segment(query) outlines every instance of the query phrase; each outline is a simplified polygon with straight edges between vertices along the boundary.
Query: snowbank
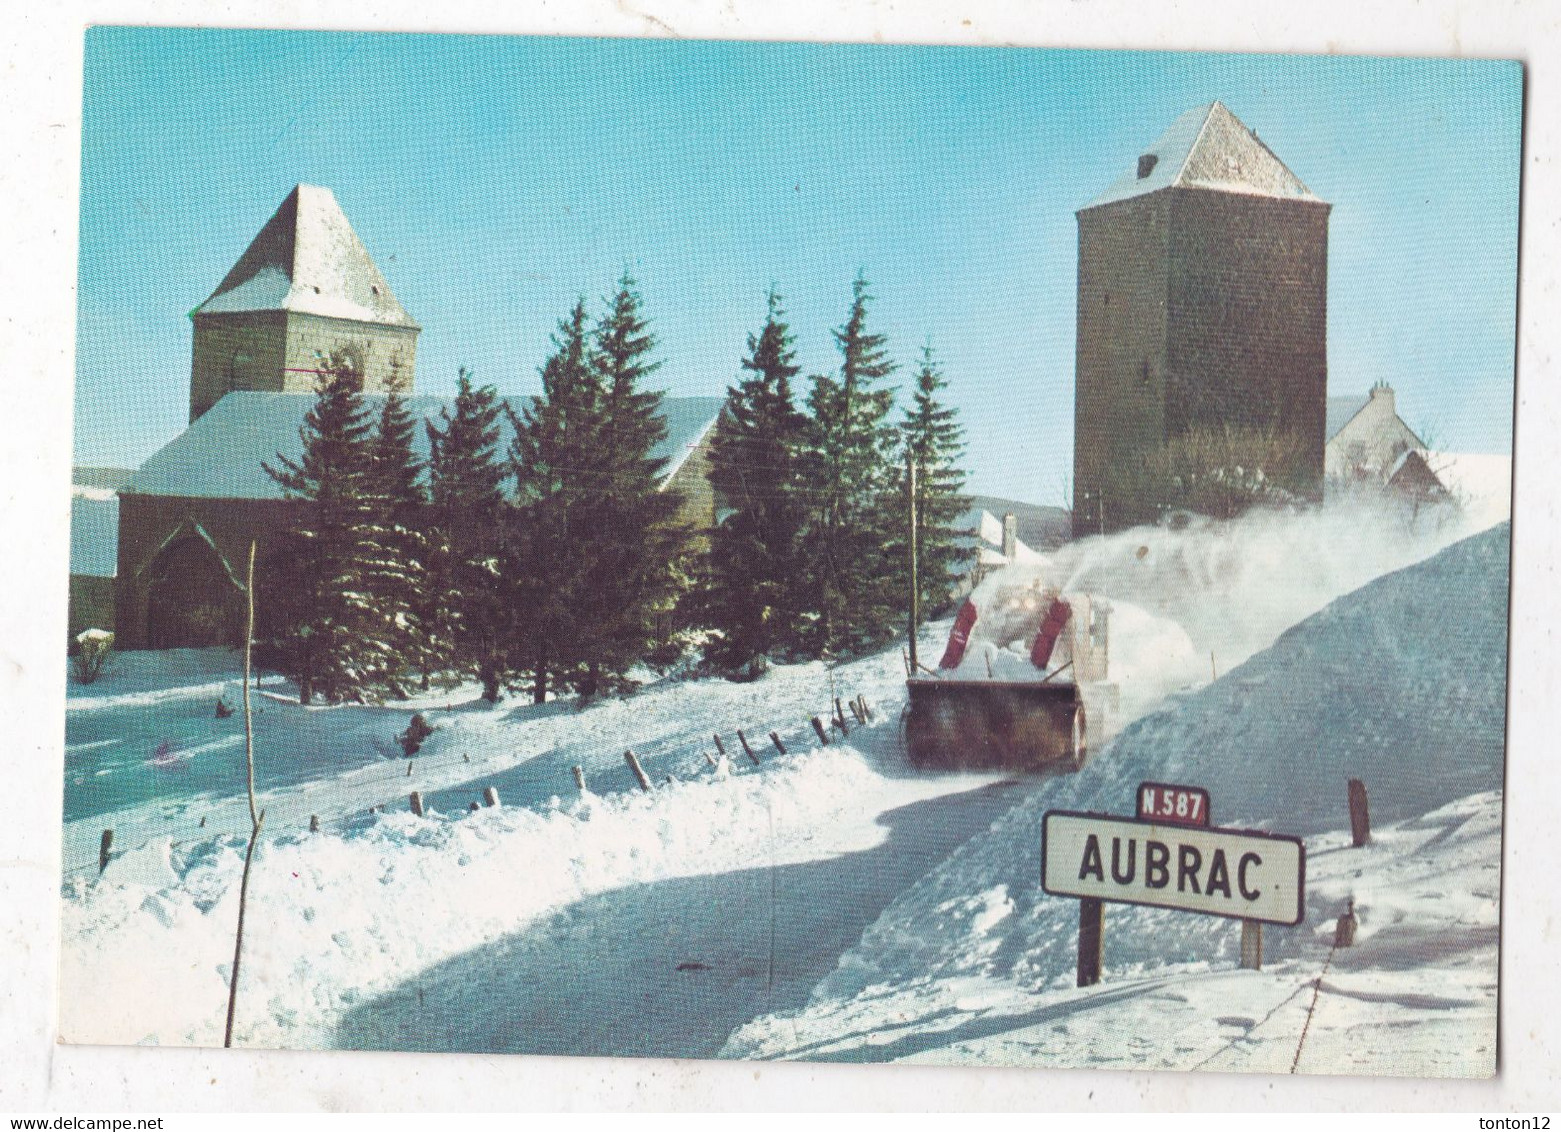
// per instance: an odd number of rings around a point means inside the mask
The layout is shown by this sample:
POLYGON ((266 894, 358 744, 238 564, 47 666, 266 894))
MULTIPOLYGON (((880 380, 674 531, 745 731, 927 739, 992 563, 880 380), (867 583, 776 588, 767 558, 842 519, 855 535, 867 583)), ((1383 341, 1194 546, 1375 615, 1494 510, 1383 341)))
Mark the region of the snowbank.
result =
MULTIPOLYGON (((931 779, 886 777, 860 751, 839 743, 825 750, 773 760, 760 772, 735 776, 717 772, 655 790, 551 803, 539 809, 485 809, 457 819, 401 813, 362 820, 341 834, 293 835, 262 842, 251 882, 235 1044, 305 1048, 330 1045, 333 1024, 355 1005, 440 962, 498 939, 593 892, 764 863, 787 864, 869 849, 885 835, 875 816, 912 800, 969 789, 990 780, 973 776, 931 779)), ((244 845, 236 838, 221 838, 177 850, 157 841, 116 859, 98 881, 76 881, 64 902, 61 1036, 65 1042, 220 1045, 244 845)))
MULTIPOLYGON (((1299 929, 1264 929, 1270 958, 1315 956, 1315 934, 1354 894, 1365 922, 1399 925, 1470 915, 1482 932, 1495 927, 1505 715, 1509 525, 1503 524, 1341 598, 1222 679, 1135 723, 1084 771, 1027 800, 901 896, 865 934, 801 1014, 759 1020, 735 1036, 727 1052, 734 1056, 816 1055, 825 1036, 882 1030, 890 1017, 912 1026, 965 1001, 964 1012, 978 1010, 984 994, 1006 1003, 1042 992, 1069 993, 1075 956, 1076 904, 1041 894, 1039 829, 1046 809, 1132 813, 1135 785, 1144 780, 1205 785, 1211 792, 1214 823, 1313 837, 1307 919, 1299 929), (1366 781, 1376 823, 1404 822, 1408 845, 1419 816, 1452 806, 1448 829, 1478 817, 1480 847, 1460 866, 1480 875, 1477 916, 1447 895, 1461 890, 1430 861, 1418 896, 1368 853, 1326 861, 1347 822, 1345 778, 1366 781)), ((1231 963, 1234 937, 1227 921, 1161 910, 1113 906, 1107 960, 1113 979, 1151 977, 1172 964, 1183 974, 1231 963)), ((1489 985, 1492 1000, 1473 1014, 1494 1065, 1494 934, 1486 934, 1490 962, 1469 968, 1489 985)), ((1442 970, 1433 948, 1408 957, 1429 971, 1442 970)), ((1412 852, 1453 841, 1430 834, 1412 852)))

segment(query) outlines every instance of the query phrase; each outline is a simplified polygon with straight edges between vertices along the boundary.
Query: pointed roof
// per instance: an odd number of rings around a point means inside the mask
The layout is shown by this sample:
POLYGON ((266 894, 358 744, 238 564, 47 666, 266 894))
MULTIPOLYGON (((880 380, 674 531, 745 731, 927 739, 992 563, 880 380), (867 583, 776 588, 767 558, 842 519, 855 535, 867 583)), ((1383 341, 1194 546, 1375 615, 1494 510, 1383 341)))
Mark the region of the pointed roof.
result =
POLYGON ((229 313, 284 310, 369 323, 420 329, 394 296, 329 189, 300 183, 293 189, 214 292, 193 314, 229 313))
POLYGON ((1080 211, 1172 188, 1200 189, 1322 203, 1278 157, 1219 100, 1182 113, 1128 171, 1080 211))

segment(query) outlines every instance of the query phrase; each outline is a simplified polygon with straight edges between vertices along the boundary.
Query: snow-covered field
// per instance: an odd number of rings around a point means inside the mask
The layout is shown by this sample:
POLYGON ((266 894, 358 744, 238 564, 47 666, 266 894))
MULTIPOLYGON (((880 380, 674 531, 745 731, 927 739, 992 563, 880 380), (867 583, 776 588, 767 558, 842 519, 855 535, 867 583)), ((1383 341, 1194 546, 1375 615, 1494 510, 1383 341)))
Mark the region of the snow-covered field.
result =
MULTIPOLYGON (((1118 737, 1076 778, 1001 784, 995 776, 913 774, 898 749, 904 673, 897 648, 843 667, 779 666, 754 684, 671 680, 577 711, 571 703, 482 705, 467 688, 392 707, 300 708, 274 677, 256 698, 257 767, 267 829, 252 881, 236 1040, 242 1044, 702 1055, 888 1059, 1275 1069, 1326 956, 1334 918, 1352 896, 1361 915, 1360 946, 1333 959, 1300 1067, 1323 1071, 1483 1073, 1492 1064, 1505 656, 1506 526, 1351 594, 1374 577, 1430 558, 1476 523, 1403 523, 1366 510, 1340 508, 1208 528, 1138 531, 1072 544, 1051 564, 1069 588, 1105 594, 1138 613, 1112 624, 1112 679, 1121 685, 1118 737), (1073 903, 1039 893, 1038 815, 1062 807, 1128 812, 1140 777, 1210 785, 1216 823, 1270 828, 1309 837, 1308 917, 1302 929, 1269 931, 1264 972, 1235 972, 1233 927, 1202 917, 1113 906, 1108 916, 1107 980, 1085 993, 1071 988, 1073 903), (821 751, 806 719, 859 692, 877 709, 874 723, 821 751), (1340 849, 1345 775, 1366 779, 1380 836, 1367 850, 1340 849), (415 709, 439 728, 408 767, 393 741, 415 709), (1450 1053, 1434 1059, 1372 1036, 1406 1024, 1450 1053), (640 794, 622 758, 632 746, 658 789, 640 794), (763 761, 754 767, 736 745, 741 726, 763 761), (503 807, 466 810, 492 784, 503 807), (413 788, 430 803, 423 819, 405 812, 413 788), (578 798, 569 768, 579 765, 594 793, 578 798), (711 768, 712 732, 722 733, 728 757, 711 768)), ((68 715, 61 1037, 73 1042, 220 1044, 246 817, 241 720, 214 718, 217 696, 239 703, 235 656, 202 652, 122 655, 99 684, 71 687, 68 715), (113 827, 118 857, 96 877, 98 838, 113 827)), ((935 657, 948 624, 928 626, 922 648, 935 657)))

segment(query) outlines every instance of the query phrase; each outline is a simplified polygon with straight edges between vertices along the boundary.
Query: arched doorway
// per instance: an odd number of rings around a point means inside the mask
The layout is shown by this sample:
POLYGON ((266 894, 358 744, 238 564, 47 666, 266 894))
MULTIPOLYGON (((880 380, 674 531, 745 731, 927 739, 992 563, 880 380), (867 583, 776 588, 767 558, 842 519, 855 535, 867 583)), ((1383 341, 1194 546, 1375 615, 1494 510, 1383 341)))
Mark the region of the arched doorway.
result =
POLYGON ((197 531, 185 531, 174 538, 158 554, 149 568, 147 646, 154 649, 211 647, 240 644, 242 635, 243 592, 230 575, 221 556, 207 538, 197 531))

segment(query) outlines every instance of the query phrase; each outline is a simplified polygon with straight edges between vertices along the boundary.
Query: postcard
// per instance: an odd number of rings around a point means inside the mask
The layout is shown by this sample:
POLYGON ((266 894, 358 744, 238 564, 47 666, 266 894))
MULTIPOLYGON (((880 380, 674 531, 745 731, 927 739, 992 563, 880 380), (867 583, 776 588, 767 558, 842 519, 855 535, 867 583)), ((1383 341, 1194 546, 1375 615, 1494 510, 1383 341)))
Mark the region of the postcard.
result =
POLYGON ((60 1040, 67 1043, 1478 1078, 1497 1072, 1522 67, 1496 60, 97 27, 86 34, 61 879, 60 1040))

